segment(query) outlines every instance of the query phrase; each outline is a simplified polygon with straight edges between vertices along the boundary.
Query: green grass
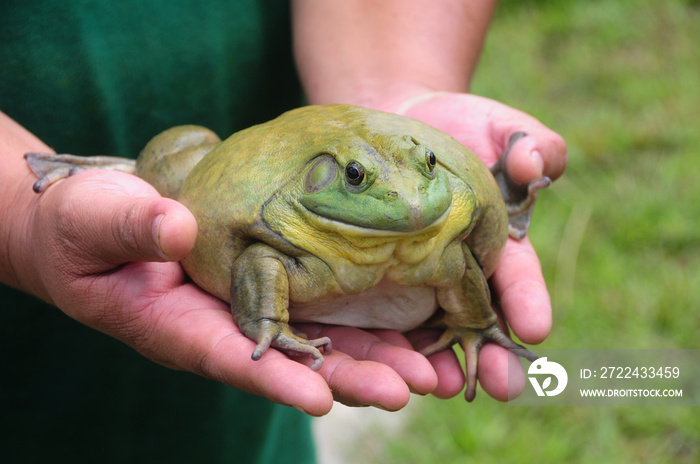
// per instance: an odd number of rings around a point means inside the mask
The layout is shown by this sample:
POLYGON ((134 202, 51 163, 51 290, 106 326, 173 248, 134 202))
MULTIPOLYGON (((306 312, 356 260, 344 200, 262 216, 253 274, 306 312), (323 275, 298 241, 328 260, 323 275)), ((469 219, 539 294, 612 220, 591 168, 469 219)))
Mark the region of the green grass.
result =
MULTIPOLYGON (((554 306, 554 329, 542 348, 700 348, 700 108, 700 2, 675 0, 503 1, 499 7, 473 87, 475 93, 493 98, 532 114, 567 138, 570 157, 566 175, 540 196, 530 236, 540 255, 554 306)), ((422 401, 401 436, 374 434, 372 454, 357 457, 357 462, 406 463, 550 463, 695 463, 700 461, 700 410, 696 407, 514 407, 494 401, 481 392, 470 406, 461 399, 422 401)))

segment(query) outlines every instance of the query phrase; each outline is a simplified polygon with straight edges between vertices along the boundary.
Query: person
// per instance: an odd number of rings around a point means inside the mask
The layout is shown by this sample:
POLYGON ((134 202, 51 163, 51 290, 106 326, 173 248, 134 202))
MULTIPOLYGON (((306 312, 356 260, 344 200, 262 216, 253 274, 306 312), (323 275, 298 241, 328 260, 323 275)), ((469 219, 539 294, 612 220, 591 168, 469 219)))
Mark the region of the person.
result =
MULTIPOLYGON (((234 325, 226 304, 204 293, 187 280, 178 262, 189 252, 196 235, 196 222, 184 205, 161 197, 144 181, 120 172, 86 171, 55 184, 40 196, 32 193, 33 176, 22 157, 23 153, 53 151, 133 157, 151 136, 170 126, 186 123, 206 125, 223 136, 302 104, 296 71, 309 104, 348 103, 401 113, 437 127, 464 143, 491 166, 516 131, 528 133, 512 149, 508 167, 517 181, 560 176, 566 164, 566 148, 562 138, 530 116, 496 102, 467 93, 494 7, 495 1, 459 1, 397 0, 293 1, 291 11, 294 60, 289 51, 288 9, 284 3, 152 0, 133 2, 6 3, 0 23, 0 161, 0 272, 3 324, 2 439, 6 462, 33 461, 59 455, 76 462, 148 460, 267 462, 282 454, 293 463, 314 461, 307 418, 285 404, 314 417, 328 413, 334 400, 351 405, 369 405, 392 411, 406 406, 411 393, 451 397, 462 391, 464 378, 455 354, 448 350, 425 359, 412 349, 430 342, 436 334, 422 330, 407 337, 395 332, 311 325, 302 328, 310 337, 331 336, 334 346, 319 373, 273 349, 255 363, 249 358, 253 345, 234 325)), ((527 239, 509 243, 491 283, 508 324, 524 343, 539 343, 551 328, 551 307, 535 252, 527 239)), ((479 376, 482 389, 497 399, 507 398, 506 351, 490 344, 482 348, 479 376)))

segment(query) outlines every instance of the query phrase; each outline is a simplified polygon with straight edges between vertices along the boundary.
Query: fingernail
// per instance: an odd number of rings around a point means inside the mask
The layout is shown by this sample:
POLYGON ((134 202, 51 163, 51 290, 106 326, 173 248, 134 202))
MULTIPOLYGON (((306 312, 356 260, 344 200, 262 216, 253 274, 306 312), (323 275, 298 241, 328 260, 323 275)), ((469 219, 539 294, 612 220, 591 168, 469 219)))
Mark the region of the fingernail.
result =
POLYGON ((530 156, 533 162, 537 172, 537 177, 539 178, 543 177, 544 163, 543 159, 539 151, 535 150, 534 149, 531 153, 530 151, 530 156))
POLYGON ((169 260, 169 258, 165 252, 162 249, 160 241, 160 232, 161 224, 166 214, 160 214, 153 220, 152 225, 152 237, 154 242, 157 246, 157 250, 159 255, 165 260, 169 260))
POLYGON ((309 415, 309 413, 300 406, 295 406, 297 405, 293 406, 294 408, 303 413, 309 415))

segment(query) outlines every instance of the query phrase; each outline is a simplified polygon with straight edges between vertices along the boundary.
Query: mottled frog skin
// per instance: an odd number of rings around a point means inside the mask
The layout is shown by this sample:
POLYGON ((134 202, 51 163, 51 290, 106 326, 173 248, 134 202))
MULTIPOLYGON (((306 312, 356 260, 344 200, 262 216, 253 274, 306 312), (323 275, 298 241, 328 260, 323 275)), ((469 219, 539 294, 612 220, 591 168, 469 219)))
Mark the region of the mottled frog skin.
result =
POLYGON ((190 209, 198 221, 198 234, 193 251, 181 262, 188 275, 204 290, 230 303, 235 322, 257 345, 251 357, 258 360, 270 346, 292 354, 309 354, 314 360, 312 368, 319 369, 332 343, 327 337, 311 340, 290 327, 290 322, 318 322, 366 328, 386 328, 406 331, 425 325, 444 328, 443 337, 421 351, 425 356, 461 343, 467 355, 467 399, 474 398, 478 351, 484 342, 493 341, 533 361, 537 356, 511 341, 499 328, 486 281, 496 267, 508 237, 509 223, 504 195, 508 198, 517 235, 524 236, 536 188, 548 184, 548 178, 524 187, 514 184, 499 162, 493 173, 458 141, 431 127, 407 117, 346 105, 300 107, 266 123, 245 129, 222 141, 208 129, 195 126, 178 126, 157 136, 145 147, 135 164, 119 158, 26 154, 31 167, 40 178, 34 189, 40 192, 54 181, 84 168, 112 168, 133 172, 156 187, 161 194, 180 201, 190 209))

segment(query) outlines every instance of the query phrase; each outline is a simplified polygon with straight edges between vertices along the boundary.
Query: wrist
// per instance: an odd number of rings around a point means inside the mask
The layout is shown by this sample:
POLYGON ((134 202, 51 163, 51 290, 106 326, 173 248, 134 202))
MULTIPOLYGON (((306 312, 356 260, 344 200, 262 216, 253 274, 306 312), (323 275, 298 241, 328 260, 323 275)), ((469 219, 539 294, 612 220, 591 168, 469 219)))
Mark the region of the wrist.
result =
POLYGON ((440 93, 435 88, 417 83, 392 81, 388 82, 372 81, 349 83, 344 90, 335 90, 327 93, 311 92, 308 97, 311 104, 322 104, 337 103, 350 104, 383 111, 401 114, 415 102, 428 98, 432 95, 440 93))
POLYGON ((36 252, 37 247, 33 239, 34 219, 37 208, 38 196, 32 190, 33 179, 29 178, 26 182, 20 182, 13 206, 7 209, 3 208, 0 218, 3 225, 0 234, 0 240, 6 244, 5 252, 0 259, 0 281, 6 284, 37 296, 48 301, 48 297, 41 282, 40 277, 32 258, 32 253, 36 252))
POLYGON ((21 182, 16 183, 16 191, 9 206, 0 209, 0 241, 4 246, 0 260, 0 282, 40 297, 44 299, 48 299, 33 261, 33 253, 37 252, 37 245, 34 240, 34 219, 38 208, 39 196, 33 192, 32 186, 35 179, 28 175, 21 182))
POLYGON ((30 256, 33 247, 31 243, 33 218, 39 198, 32 190, 32 185, 37 180, 30 170, 23 156, 27 152, 53 152, 50 148, 6 115, 0 111, 0 162, 2 166, 0 170, 0 282, 46 298, 37 275, 33 272, 30 256))

